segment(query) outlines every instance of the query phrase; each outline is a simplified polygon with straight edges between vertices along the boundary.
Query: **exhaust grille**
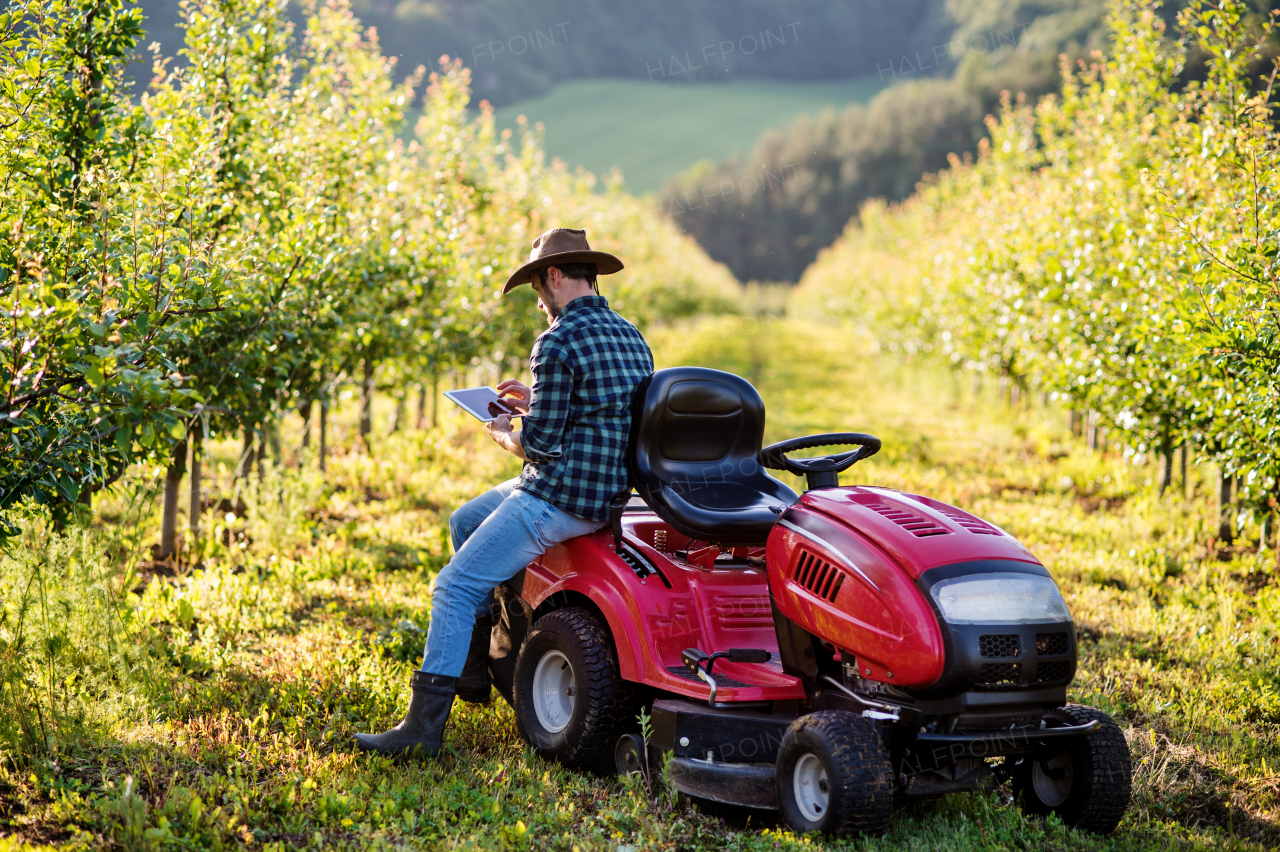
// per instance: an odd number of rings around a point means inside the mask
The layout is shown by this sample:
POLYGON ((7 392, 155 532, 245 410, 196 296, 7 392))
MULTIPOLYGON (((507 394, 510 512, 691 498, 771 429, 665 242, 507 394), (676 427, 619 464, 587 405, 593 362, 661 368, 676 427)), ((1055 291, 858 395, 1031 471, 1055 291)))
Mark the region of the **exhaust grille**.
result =
POLYGON ((1016 634, 997 634, 995 635, 980 635, 979 640, 979 649, 982 657, 992 657, 1001 658, 1018 657, 1020 653, 1020 637, 1016 634))
POLYGON ((1036 646, 1037 654, 1043 656, 1051 656, 1067 654, 1069 650, 1068 636, 1064 631, 1055 633, 1036 633, 1036 646))
POLYGON ((877 501, 858 501, 861 505, 881 515, 907 530, 917 537, 925 537, 950 534, 950 531, 923 516, 899 507, 877 501))
POLYGON ((823 559, 808 551, 802 551, 793 577, 797 583, 815 595, 829 602, 834 602, 846 576, 845 572, 823 559))
POLYGON ((992 687, 1016 685, 1021 681, 1021 665, 1017 663, 982 664, 977 684, 984 687, 992 687))

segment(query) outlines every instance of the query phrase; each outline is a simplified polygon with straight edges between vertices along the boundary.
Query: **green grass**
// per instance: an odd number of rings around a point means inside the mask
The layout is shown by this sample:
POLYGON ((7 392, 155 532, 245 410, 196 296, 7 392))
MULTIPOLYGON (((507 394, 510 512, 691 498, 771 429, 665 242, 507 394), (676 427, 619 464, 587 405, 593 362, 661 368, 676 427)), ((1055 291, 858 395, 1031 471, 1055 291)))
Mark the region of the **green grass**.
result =
POLYGON ((747 154, 766 130, 784 125, 800 116, 867 101, 884 86, 875 76, 840 82, 727 81, 720 78, 681 84, 673 78, 651 82, 604 79, 562 83, 545 96, 502 108, 495 115, 499 127, 515 127, 519 114, 545 125, 545 150, 573 167, 580 165, 600 176, 617 166, 623 173, 627 189, 636 194, 658 191, 664 181, 702 159, 722 160, 735 151, 747 154))
MULTIPOLYGON (((1195 467, 1185 496, 1155 494, 1154 469, 1086 451, 1067 434, 1063 412, 1038 406, 1012 413, 944 372, 895 363, 832 327, 738 318, 692 324, 651 336, 661 364, 702 363, 747 375, 762 391, 769 413, 767 439, 850 427, 879 434, 886 448, 844 478, 926 493, 970 508, 1023 538, 1062 584, 1080 630, 1082 659, 1071 698, 1111 712, 1127 731, 1135 761, 1134 805, 1114 837, 1098 838, 1020 815, 1008 793, 954 795, 897 809, 887 838, 837 843, 796 837, 774 824, 727 824, 630 783, 572 773, 533 757, 520 744, 508 706, 456 707, 443 758, 422 764, 355 755, 347 743, 353 730, 380 730, 400 716, 430 610, 428 584, 449 556, 445 523, 450 508, 516 469, 467 418, 443 410, 439 428, 386 435, 382 416, 371 454, 356 450, 350 410, 339 413, 327 479, 306 464, 239 485, 248 513, 211 518, 212 532, 176 573, 143 557, 155 531, 155 471, 139 471, 85 526, 56 535, 31 518, 0 568, 0 850, 26 847, 156 849, 532 849, 616 852, 620 849, 1113 850, 1269 849, 1278 846, 1280 597, 1272 554, 1217 546, 1207 479, 1195 467)), ((215 446, 220 487, 228 488, 233 444, 215 446)))

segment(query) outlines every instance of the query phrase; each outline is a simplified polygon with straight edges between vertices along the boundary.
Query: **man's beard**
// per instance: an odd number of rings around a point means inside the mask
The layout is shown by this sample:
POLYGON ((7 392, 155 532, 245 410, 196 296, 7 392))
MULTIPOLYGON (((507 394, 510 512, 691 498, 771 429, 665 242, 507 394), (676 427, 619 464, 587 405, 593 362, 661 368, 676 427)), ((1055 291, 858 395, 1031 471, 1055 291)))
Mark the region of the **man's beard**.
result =
POLYGON ((541 296, 541 300, 549 315, 552 321, 556 320, 561 315, 562 307, 548 288, 546 292, 541 296))

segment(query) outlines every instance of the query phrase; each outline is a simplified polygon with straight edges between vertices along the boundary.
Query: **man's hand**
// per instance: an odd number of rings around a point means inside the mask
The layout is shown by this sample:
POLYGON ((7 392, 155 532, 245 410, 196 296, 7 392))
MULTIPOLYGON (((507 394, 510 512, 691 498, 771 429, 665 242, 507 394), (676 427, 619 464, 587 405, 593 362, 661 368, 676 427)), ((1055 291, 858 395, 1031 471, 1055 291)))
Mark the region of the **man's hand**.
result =
POLYGON ((502 382, 497 387, 501 399, 521 414, 527 414, 531 406, 532 390, 518 380, 510 379, 502 382))
POLYGON ((528 461, 518 435, 513 433, 511 415, 502 414, 497 416, 486 424, 486 429, 493 440, 502 448, 523 460, 528 461))

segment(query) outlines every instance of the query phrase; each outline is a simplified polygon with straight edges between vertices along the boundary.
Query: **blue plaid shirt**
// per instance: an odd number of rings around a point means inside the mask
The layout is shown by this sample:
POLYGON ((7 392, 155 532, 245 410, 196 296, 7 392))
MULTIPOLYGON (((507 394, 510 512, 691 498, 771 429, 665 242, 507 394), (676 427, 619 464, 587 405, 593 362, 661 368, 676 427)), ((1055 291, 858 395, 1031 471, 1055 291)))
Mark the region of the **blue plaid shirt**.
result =
POLYGON ((595 521, 608 520, 610 499, 630 487, 625 456, 631 423, 631 404, 638 385, 653 372, 653 356, 639 330, 609 308, 606 298, 593 295, 572 299, 548 330, 538 337, 530 358, 533 397, 529 413, 523 418, 520 439, 529 463, 525 465, 518 488, 579 517, 595 521))

